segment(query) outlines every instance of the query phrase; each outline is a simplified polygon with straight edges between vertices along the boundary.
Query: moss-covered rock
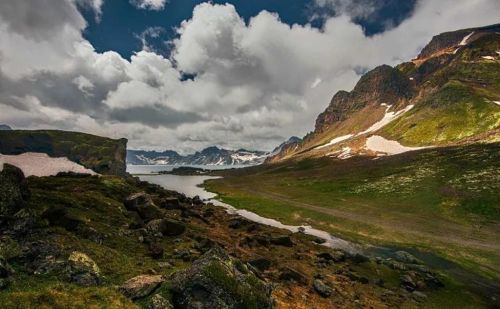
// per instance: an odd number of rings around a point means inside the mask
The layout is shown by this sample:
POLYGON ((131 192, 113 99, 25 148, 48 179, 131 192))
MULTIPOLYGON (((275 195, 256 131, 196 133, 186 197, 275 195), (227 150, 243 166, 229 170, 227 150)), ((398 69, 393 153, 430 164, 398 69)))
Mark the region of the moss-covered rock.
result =
POLYGON ((191 267, 183 271, 174 274, 171 284, 171 290, 174 307, 183 308, 272 308, 272 300, 270 296, 271 288, 265 283, 256 277, 241 261, 230 258, 224 250, 218 247, 214 247, 199 259, 195 261, 191 267))
POLYGON ((0 173, 0 217, 10 217, 20 210, 24 207, 29 196, 29 189, 23 173, 20 169, 12 165, 4 164, 3 169, 0 173))

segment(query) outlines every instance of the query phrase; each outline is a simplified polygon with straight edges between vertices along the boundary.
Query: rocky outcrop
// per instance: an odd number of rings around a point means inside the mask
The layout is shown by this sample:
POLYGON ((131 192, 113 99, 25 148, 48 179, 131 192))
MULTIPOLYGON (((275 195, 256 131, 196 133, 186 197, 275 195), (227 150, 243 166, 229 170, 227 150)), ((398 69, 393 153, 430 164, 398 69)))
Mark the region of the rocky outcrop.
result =
POLYGON ((369 105, 378 105, 385 103, 390 105, 396 104, 402 100, 410 98, 413 90, 408 78, 397 69, 387 65, 383 65, 374 69, 363 75, 351 92, 344 91, 340 91, 335 94, 326 110, 317 117, 315 128, 315 133, 322 132, 335 123, 347 119, 349 115, 369 105))
POLYGON ((135 193, 128 196, 124 202, 125 208, 130 211, 136 212, 140 218, 146 222, 150 221, 157 218, 161 217, 161 212, 159 208, 152 202, 151 196, 143 192, 138 192, 140 193, 135 193))
POLYGON ((23 172, 18 168, 12 165, 4 164, 3 169, 0 173, 0 219, 11 217, 25 206, 30 194, 23 172))
POLYGON ((214 247, 193 263, 191 267, 186 270, 176 273, 171 280, 171 290, 174 307, 179 308, 235 308, 272 308, 272 301, 270 296, 271 290, 267 284, 256 277, 248 268, 245 264, 238 260, 230 258, 225 251, 218 247, 214 247))
POLYGON ((9 131, 0 131, 0 153, 8 155, 15 155, 27 152, 34 152, 45 153, 52 157, 66 157, 70 160, 79 164, 100 174, 125 175, 126 171, 126 149, 127 139, 119 139, 116 140, 83 133, 72 132, 53 130, 41 130, 37 131, 19 130, 11 130, 9 131))
POLYGON ((100 284, 101 280, 101 274, 98 266, 89 256, 81 252, 75 251, 70 254, 68 258, 68 266, 66 270, 66 275, 68 280, 79 285, 84 286, 92 286, 100 284))

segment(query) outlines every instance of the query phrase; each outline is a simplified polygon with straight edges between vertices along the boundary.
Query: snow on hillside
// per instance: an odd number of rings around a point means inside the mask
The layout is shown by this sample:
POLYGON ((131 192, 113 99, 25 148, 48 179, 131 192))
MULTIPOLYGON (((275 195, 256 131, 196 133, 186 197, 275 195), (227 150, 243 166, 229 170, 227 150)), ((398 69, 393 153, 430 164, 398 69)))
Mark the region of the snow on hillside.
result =
POLYGON ((69 160, 65 157, 53 158, 44 153, 38 153, 28 152, 18 155, 6 155, 0 154, 0 170, 3 170, 3 165, 6 163, 16 166, 21 169, 26 177, 31 176, 36 176, 40 177, 45 176, 51 176, 56 175, 60 172, 71 172, 75 173, 96 175, 97 173, 78 164, 69 160))
POLYGON ((373 151, 377 152, 381 152, 385 153, 389 155, 393 155, 416 150, 423 149, 429 147, 407 147, 400 144, 399 142, 385 139, 384 137, 374 135, 368 138, 366 142, 366 148, 373 151))

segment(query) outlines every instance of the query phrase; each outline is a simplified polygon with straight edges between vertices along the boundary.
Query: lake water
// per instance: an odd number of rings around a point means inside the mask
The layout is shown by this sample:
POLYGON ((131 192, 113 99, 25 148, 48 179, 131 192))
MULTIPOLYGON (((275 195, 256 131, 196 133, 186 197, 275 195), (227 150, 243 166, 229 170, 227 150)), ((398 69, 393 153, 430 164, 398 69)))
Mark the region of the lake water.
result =
MULTIPOLYGON (((184 194, 189 197, 199 196, 201 199, 209 201, 215 205, 225 208, 228 213, 236 214, 251 221, 270 226, 291 231, 291 232, 296 233, 300 231, 306 234, 317 237, 325 241, 322 245, 334 248, 339 248, 351 252, 358 252, 358 247, 347 241, 333 236, 329 233, 311 227, 307 225, 299 226, 287 225, 273 219, 263 217, 250 211, 243 209, 237 209, 230 205, 215 199, 216 194, 207 191, 201 186, 206 180, 219 178, 215 176, 186 176, 163 174, 158 174, 159 171, 169 171, 178 166, 166 165, 129 165, 126 170, 132 174, 136 175, 142 180, 159 185, 169 190, 173 190, 184 194)), ((237 168, 242 166, 192 166, 207 169, 218 169, 237 168)))

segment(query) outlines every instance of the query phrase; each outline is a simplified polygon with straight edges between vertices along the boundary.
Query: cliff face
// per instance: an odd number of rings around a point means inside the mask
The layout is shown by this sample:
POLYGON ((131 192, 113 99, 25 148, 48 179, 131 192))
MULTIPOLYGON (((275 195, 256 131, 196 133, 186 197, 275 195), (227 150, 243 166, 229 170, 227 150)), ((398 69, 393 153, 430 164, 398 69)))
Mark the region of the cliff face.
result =
POLYGON ((346 119, 353 113, 369 105, 378 105, 382 103, 391 104, 396 104, 402 100, 407 99, 411 96, 412 92, 411 84, 407 77, 398 70, 387 65, 382 65, 365 74, 359 81, 351 92, 341 91, 337 92, 324 112, 319 115, 316 121, 315 132, 323 131, 333 124, 346 119))
POLYGON ((116 140, 83 133, 72 132, 53 130, 39 130, 35 131, 21 130, 14 130, 10 131, 0 131, 0 153, 10 155, 14 155, 29 152, 36 152, 45 153, 52 157, 66 157, 70 160, 82 165, 87 168, 91 169, 100 174, 117 175, 124 175, 126 171, 126 149, 127 139, 119 139, 116 140))

